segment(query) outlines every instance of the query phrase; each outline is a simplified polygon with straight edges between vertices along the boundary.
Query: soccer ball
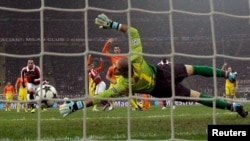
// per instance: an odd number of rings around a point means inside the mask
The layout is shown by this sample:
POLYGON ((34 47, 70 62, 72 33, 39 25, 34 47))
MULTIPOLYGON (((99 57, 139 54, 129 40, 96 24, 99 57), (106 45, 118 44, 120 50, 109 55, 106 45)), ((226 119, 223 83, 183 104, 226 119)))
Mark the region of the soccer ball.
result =
POLYGON ((39 86, 35 93, 35 100, 40 100, 41 97, 41 108, 48 108, 52 107, 55 102, 55 98, 57 98, 57 91, 54 86, 47 84, 42 85, 40 88, 39 86))

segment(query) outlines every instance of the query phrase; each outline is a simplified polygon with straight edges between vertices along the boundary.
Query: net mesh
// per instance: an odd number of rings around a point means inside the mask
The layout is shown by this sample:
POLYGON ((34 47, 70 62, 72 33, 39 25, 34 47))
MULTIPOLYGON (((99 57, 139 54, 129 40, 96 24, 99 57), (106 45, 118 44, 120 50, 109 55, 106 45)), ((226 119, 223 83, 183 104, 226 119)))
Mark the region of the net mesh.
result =
MULTIPOLYGON (((101 49, 107 39, 111 37, 115 38, 116 44, 120 45, 124 54, 129 53, 128 44, 128 38, 119 32, 115 31, 101 31, 94 23, 94 18, 101 13, 106 13, 110 18, 123 23, 137 27, 141 35, 144 48, 143 55, 150 63, 156 64, 160 61, 162 57, 168 57, 171 62, 179 62, 187 64, 199 64, 212 66, 219 69, 225 61, 235 68, 239 75, 239 88, 236 95, 240 98, 248 98, 250 79, 248 79, 249 69, 249 17, 249 0, 216 0, 140 0, 134 1, 118 0, 110 2, 99 0, 90 1, 86 0, 71 1, 63 0, 58 1, 42 0, 24 1, 14 0, 0 2, 1 19, 0 26, 2 30, 0 34, 0 60, 3 69, 0 69, 2 88, 6 81, 15 82, 20 73, 21 68, 26 65, 26 60, 31 57, 35 58, 35 63, 40 66, 44 78, 50 81, 57 88, 59 95, 59 101, 66 97, 76 100, 83 100, 83 97, 87 92, 88 87, 86 74, 86 58, 89 53, 94 54, 93 63, 98 66, 100 56, 105 60, 105 70, 111 65, 108 59, 101 53, 101 49)), ((224 81, 213 78, 205 78, 195 76, 182 82, 188 87, 209 94, 217 96, 223 96, 224 90, 224 81), (197 82, 205 82, 198 85, 197 82)), ((127 112, 127 140, 135 140, 131 135, 131 112, 129 109, 127 112)), ((38 140, 41 139, 41 115, 38 113, 37 136, 38 140)), ((173 115, 171 118, 171 136, 169 140, 176 140, 174 131, 175 127, 173 115)), ((83 140, 92 140, 87 137, 86 128, 86 112, 83 124, 83 140)), ((125 98, 117 98, 116 100, 126 100, 132 97, 131 93, 130 96, 125 98)), ((213 116, 213 123, 216 123, 215 115, 216 111, 214 109, 213 116)), ((102 71, 101 74, 104 79, 107 71, 102 71)), ((151 97, 151 99, 156 101, 160 99, 151 97)))

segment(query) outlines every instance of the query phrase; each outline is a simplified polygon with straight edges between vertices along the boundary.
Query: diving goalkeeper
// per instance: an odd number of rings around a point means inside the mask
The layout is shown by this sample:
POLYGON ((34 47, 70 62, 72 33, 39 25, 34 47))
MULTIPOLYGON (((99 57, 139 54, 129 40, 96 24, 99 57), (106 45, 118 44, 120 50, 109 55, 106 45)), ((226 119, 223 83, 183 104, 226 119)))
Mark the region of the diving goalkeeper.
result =
MULTIPOLYGON (((99 28, 108 30, 111 29, 118 30, 130 35, 130 40, 131 53, 128 58, 123 58, 117 61, 115 65, 114 70, 115 74, 121 76, 119 81, 113 87, 102 92, 97 95, 97 99, 88 98, 83 101, 71 101, 59 106, 60 114, 64 117, 76 111, 85 107, 89 107, 101 102, 100 98, 119 97, 124 94, 129 93, 130 85, 133 93, 147 93, 154 97, 161 98, 168 98, 175 94, 175 96, 196 98, 196 101, 201 104, 209 107, 213 107, 213 101, 203 100, 209 98, 214 98, 211 96, 185 87, 181 84, 182 80, 189 76, 196 75, 200 75, 206 77, 212 77, 214 68, 207 66, 190 65, 182 64, 168 64, 157 66, 159 65, 152 65, 145 61, 142 55, 142 44, 139 33, 137 29, 133 27, 128 27, 127 25, 119 23, 110 19, 104 14, 100 14, 96 17, 95 22, 99 27, 99 28), (171 67, 174 67, 174 90, 174 94, 172 90, 171 80, 172 82, 171 73, 171 67)), ((216 108, 228 110, 238 113, 241 117, 247 117, 248 111, 244 110, 243 106, 238 103, 229 103, 223 100, 217 99, 215 104, 216 108)), ((216 69, 215 72, 217 77, 220 77, 226 79, 233 79, 237 76, 231 75, 226 71, 220 69, 216 69)), ((184 99, 177 99, 182 101, 184 99)))

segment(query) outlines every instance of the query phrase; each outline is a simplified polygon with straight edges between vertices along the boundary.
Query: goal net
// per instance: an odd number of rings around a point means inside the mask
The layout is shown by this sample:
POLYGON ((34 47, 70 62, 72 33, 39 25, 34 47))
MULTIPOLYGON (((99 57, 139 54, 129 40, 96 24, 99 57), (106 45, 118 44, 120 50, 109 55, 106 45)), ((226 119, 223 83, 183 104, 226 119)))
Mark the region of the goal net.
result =
MULTIPOLYGON (((20 74, 21 68, 27 65, 27 58, 34 58, 36 65, 40 66, 44 78, 57 88, 58 94, 55 106, 44 113, 40 111, 32 115, 28 113, 16 113, 17 94, 12 102, 12 112, 4 112, 5 97, 0 95, 0 111, 7 119, 0 118, 1 122, 13 128, 17 126, 32 134, 26 134, 18 129, 8 130, 0 128, 0 139, 16 139, 14 138, 33 140, 111 140, 206 140, 206 130, 208 124, 240 124, 235 119, 231 113, 218 111, 214 108, 203 107, 195 103, 172 102, 175 97, 162 99, 149 96, 150 108, 140 112, 131 110, 129 99, 136 97, 141 104, 144 99, 140 94, 133 96, 113 98, 115 105, 115 111, 101 111, 103 105, 98 105, 100 112, 92 112, 92 107, 65 118, 61 117, 56 106, 62 103, 64 97, 74 100, 83 100, 88 94, 87 55, 92 54, 93 65, 98 66, 100 57, 104 59, 105 64, 101 75, 108 87, 109 82, 105 79, 108 68, 111 64, 108 58, 100 52, 106 41, 110 38, 115 38, 114 43, 110 45, 109 51, 113 52, 113 45, 119 45, 124 56, 129 53, 128 36, 114 30, 106 31, 99 29, 94 23, 95 17, 101 13, 105 13, 112 19, 136 27, 140 32, 143 45, 143 56, 149 63, 158 64, 164 56, 172 63, 181 63, 193 65, 207 65, 219 69, 226 61, 238 74, 238 86, 236 90, 236 101, 247 104, 249 103, 250 94, 249 63, 250 59, 249 40, 249 0, 243 0, 127 0, 104 1, 100 0, 80 0, 74 1, 62 0, 58 1, 44 0, 37 0, 27 1, 14 0, 0 2, 0 25, 1 29, 0 36, 0 59, 1 65, 0 74, 1 90, 8 80, 14 85, 20 74), (163 112, 162 108, 162 101, 167 101, 168 108, 163 112), (227 118, 228 122, 222 119, 227 118)), ((209 78, 193 76, 184 80, 183 84, 187 87, 223 99, 225 92, 225 79, 209 78)))

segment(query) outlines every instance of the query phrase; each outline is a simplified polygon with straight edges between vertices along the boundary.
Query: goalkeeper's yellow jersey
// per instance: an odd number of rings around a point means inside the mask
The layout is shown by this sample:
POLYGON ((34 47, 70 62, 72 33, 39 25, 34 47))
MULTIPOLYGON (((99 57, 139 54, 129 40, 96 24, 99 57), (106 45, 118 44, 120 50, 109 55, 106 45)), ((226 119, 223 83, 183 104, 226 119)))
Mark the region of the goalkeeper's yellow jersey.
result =
MULTIPOLYGON (((132 66, 133 72, 133 76, 128 78, 124 78, 123 76, 120 76, 118 83, 116 84, 111 88, 106 90, 98 95, 97 97, 101 97, 105 98, 112 97, 118 97, 129 93, 129 87, 130 85, 132 89, 132 93, 149 93, 154 89, 156 76, 155 77, 156 71, 156 67, 152 65, 147 63, 144 59, 142 55, 142 45, 141 41, 140 36, 137 29, 130 27, 128 31, 129 34, 130 32, 131 41, 130 45, 132 53, 129 56, 132 66)), ((97 104, 101 101, 98 99, 93 99, 93 104, 97 104)))

